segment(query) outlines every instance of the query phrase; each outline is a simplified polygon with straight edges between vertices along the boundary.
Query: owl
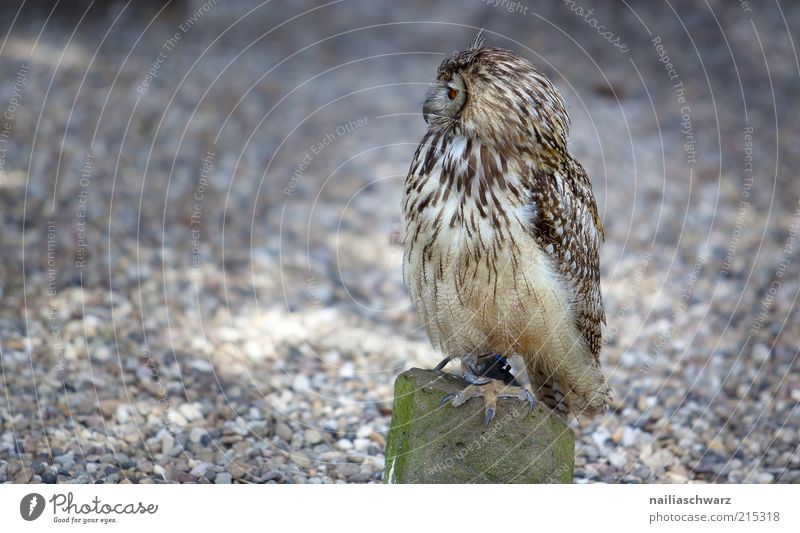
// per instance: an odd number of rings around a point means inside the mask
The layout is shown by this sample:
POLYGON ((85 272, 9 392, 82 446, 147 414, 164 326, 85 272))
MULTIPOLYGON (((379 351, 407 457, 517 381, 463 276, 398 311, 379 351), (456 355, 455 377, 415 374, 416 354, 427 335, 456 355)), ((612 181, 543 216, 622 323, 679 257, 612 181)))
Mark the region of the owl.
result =
POLYGON ((475 397, 484 398, 486 425, 494 418, 497 397, 514 397, 534 404, 534 397, 561 416, 591 416, 603 411, 613 396, 600 367, 601 325, 606 321, 601 294, 598 250, 604 234, 590 182, 581 164, 569 154, 567 146, 569 123, 565 102, 550 80, 533 64, 509 50, 484 47, 478 40, 467 50, 455 53, 441 63, 422 108, 428 128, 414 155, 405 183, 402 209, 404 240, 403 279, 432 345, 446 357, 436 368, 440 371, 450 360, 459 359, 468 385, 463 391, 442 400, 456 407, 475 397), (533 395, 510 375, 506 357, 520 355, 533 388, 533 395))

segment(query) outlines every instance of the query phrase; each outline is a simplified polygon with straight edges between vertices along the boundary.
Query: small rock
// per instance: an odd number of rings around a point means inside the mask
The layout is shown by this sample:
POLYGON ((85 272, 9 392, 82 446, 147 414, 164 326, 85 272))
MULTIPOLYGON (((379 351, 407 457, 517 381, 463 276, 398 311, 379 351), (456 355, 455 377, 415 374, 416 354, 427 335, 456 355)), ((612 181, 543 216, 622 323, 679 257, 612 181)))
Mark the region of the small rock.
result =
POLYGON ((129 421, 130 417, 130 412, 128 404, 119 404, 115 410, 115 418, 117 422, 121 424, 125 424, 129 421))
POLYGON ((346 478, 357 474, 361 472, 360 465, 351 463, 344 463, 342 464, 336 465, 336 470, 339 475, 346 478))
POLYGON ((178 482, 181 483, 194 483, 198 480, 197 479, 196 477, 190 474, 185 472, 181 472, 178 476, 178 482))
POLYGON ((774 475, 770 473, 766 472, 757 475, 755 479, 756 483, 773 483, 774 481, 774 475))
POLYGON ((279 438, 286 442, 290 442, 293 436, 293 432, 289 426, 283 422, 279 422, 276 424, 275 431, 279 438))
POLYGON ((170 410, 167 415, 168 420, 177 426, 182 428, 188 425, 187 419, 179 412, 174 410, 170 410))
POLYGON ((302 468, 307 468, 311 465, 311 460, 305 455, 301 453, 294 453, 290 455, 290 460, 302 468))
POLYGON ((7 465, 6 474, 11 477, 15 476, 22 468, 21 462, 17 461, 12 461, 7 465))
POLYGON ((299 374, 295 376, 292 387, 295 391, 301 393, 309 391, 311 387, 310 381, 308 377, 302 374, 299 374))
POLYGON ((214 481, 215 484, 231 484, 232 482, 232 478, 231 474, 226 472, 222 472, 217 475, 214 481))
POLYGON ((645 481, 649 480, 650 476, 651 476, 651 472, 649 468, 645 466, 639 466, 633 471, 633 475, 640 479, 645 481))
POLYGON ((161 440, 161 450, 162 454, 169 454, 172 450, 175 443, 174 438, 170 433, 165 433, 161 440))
POLYGON ((592 439, 597 447, 597 448, 602 449, 605 447, 605 443, 609 438, 609 432, 604 428, 597 428, 592 435, 592 439))
POLYGON ((282 480, 284 476, 282 472, 278 470, 273 470, 268 472, 264 475, 262 480, 265 482, 274 480, 278 482, 282 480))
POLYGON ((264 421, 258 421, 250 424, 249 429, 257 438, 261 439, 265 439, 269 437, 269 428, 268 424, 264 421))
POLYGON ((119 399, 107 399, 99 401, 100 410, 104 417, 110 418, 115 412, 120 403, 119 399))
POLYGON ((613 452, 608 455, 608 460, 610 464, 616 468, 621 469, 625 467, 627 463, 627 459, 626 454, 622 451, 618 450, 613 452))
POLYGON ((374 432, 370 435, 370 439, 377 444, 382 448, 384 448, 386 443, 385 437, 380 433, 376 432, 374 432))
POLYGON ((233 478, 238 479, 244 478, 248 474, 248 469, 243 465, 237 462, 233 462, 228 465, 227 470, 233 478))
POLYGON ((687 483, 688 479, 686 476, 675 472, 666 472, 666 476, 669 482, 669 483, 682 484, 687 483))
POLYGON ((200 420, 202 417, 202 405, 198 401, 193 403, 184 403, 179 406, 178 410, 181 414, 186 420, 191 421, 200 420))
POLYGON ((189 434, 189 438, 191 442, 196 444, 201 442, 202 438, 206 433, 204 429, 199 427, 194 427, 196 428, 192 428, 189 434))
POLYGON ((356 438, 353 442, 354 448, 358 451, 363 452, 367 450, 371 444, 371 440, 364 438, 356 438))
POLYGON ((321 442, 323 438, 321 433, 314 429, 307 429, 304 436, 305 442, 312 446, 317 444, 321 442))

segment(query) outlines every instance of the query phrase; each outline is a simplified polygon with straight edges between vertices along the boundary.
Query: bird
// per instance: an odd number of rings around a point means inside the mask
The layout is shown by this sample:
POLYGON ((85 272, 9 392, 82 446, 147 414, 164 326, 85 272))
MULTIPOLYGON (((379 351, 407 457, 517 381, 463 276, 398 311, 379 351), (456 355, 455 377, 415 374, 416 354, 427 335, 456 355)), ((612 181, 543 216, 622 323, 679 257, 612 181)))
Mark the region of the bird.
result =
POLYGON ((467 387, 442 399, 442 405, 460 406, 476 396, 484 399, 484 422, 489 425, 495 415, 499 396, 527 401, 532 411, 537 399, 561 418, 595 416, 608 408, 614 398, 601 367, 602 328, 605 318, 600 282, 599 248, 605 234, 589 179, 582 165, 568 151, 569 118, 565 101, 549 78, 534 64, 511 50, 484 46, 480 34, 468 49, 453 53, 440 64, 421 109, 427 128, 414 154, 405 182, 402 202, 403 280, 432 346, 446 357, 435 368, 440 372, 451 360, 460 360, 467 387), (521 356, 534 394, 520 385, 510 371, 508 357, 521 356))

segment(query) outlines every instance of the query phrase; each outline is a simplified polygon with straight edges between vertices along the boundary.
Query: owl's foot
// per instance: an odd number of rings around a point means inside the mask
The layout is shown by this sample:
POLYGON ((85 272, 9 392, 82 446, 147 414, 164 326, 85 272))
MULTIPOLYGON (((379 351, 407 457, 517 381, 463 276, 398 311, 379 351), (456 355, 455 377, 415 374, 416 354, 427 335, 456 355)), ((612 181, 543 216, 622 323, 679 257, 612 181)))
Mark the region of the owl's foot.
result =
POLYGON ((440 406, 450 403, 455 407, 460 406, 472 398, 483 397, 485 405, 485 413, 484 424, 488 426, 495 416, 497 407, 497 398, 501 397, 516 398, 523 401, 527 401, 532 412, 535 405, 535 401, 533 395, 526 389, 522 387, 507 384, 497 379, 491 379, 487 383, 479 385, 473 384, 468 386, 463 390, 457 393, 449 394, 442 399, 440 406))
MULTIPOLYGON (((462 378, 474 385, 483 385, 489 383, 489 377, 483 377, 483 373, 485 370, 485 364, 478 362, 478 357, 470 353, 462 358, 462 362, 464 365, 464 369, 462 373, 462 378)), ((455 357, 453 356, 447 356, 434 367, 434 371, 442 371, 445 366, 455 357)))

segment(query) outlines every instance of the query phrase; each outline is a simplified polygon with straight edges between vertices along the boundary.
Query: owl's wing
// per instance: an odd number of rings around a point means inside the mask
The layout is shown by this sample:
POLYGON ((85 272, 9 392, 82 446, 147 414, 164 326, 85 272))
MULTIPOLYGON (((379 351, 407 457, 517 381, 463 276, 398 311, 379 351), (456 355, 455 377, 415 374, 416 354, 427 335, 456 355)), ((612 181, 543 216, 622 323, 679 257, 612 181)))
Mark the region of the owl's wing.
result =
POLYGON ((599 246, 604 234, 590 182, 582 166, 569 156, 559 172, 547 172, 531 169, 526 183, 529 197, 530 229, 539 246, 551 257, 556 268, 573 291, 573 303, 578 327, 597 363, 602 345, 601 324, 606 322, 600 287, 599 246))

